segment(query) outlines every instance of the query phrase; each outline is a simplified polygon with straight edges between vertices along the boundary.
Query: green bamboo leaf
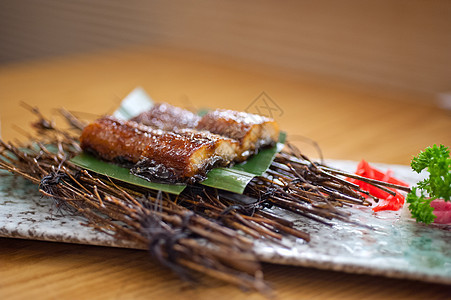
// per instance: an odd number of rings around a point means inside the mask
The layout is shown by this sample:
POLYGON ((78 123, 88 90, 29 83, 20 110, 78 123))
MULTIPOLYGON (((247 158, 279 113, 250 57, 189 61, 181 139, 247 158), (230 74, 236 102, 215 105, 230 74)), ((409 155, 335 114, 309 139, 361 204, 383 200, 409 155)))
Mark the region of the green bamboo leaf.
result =
POLYGON ((232 169, 244 171, 255 175, 260 176, 268 169, 274 159, 275 155, 283 149, 286 138, 286 132, 281 132, 279 137, 279 141, 277 145, 271 148, 261 150, 259 153, 250 158, 245 162, 237 165, 231 168, 232 169))
POLYGON ((131 174, 130 173, 129 169, 122 167, 106 162, 100 160, 93 156, 86 153, 82 153, 69 160, 73 163, 80 167, 108 177, 134 185, 142 187, 178 195, 185 189, 186 185, 184 184, 167 184, 151 182, 131 174))
MULTIPOLYGON (((236 165, 230 168, 216 168, 212 170, 207 174, 207 178, 201 184, 207 186, 236 193, 242 194, 246 186, 255 176, 261 176, 270 166, 276 154, 281 151, 284 145, 286 134, 281 132, 279 139, 279 143, 274 147, 262 150, 242 164, 236 165)), ((101 161, 91 155, 85 154, 81 154, 70 160, 81 167, 106 176, 128 183, 152 189, 160 189, 166 192, 177 194, 183 191, 185 185, 165 184, 155 183, 149 182, 143 179, 130 174, 128 169, 109 163, 101 161)), ((119 108, 113 115, 119 118, 128 119, 147 110, 153 105, 151 98, 145 92, 142 88, 136 88, 123 100, 119 108)), ((200 116, 209 111, 204 109, 199 111, 200 116)))
POLYGON ((144 89, 140 87, 137 87, 131 92, 122 100, 120 105, 118 109, 112 115, 117 118, 127 120, 132 118, 148 110, 153 106, 153 102, 150 96, 146 93, 144 89))
POLYGON ((279 138, 279 143, 275 146, 271 148, 262 150, 242 164, 236 165, 230 168, 217 168, 210 171, 207 175, 207 179, 201 182, 201 184, 211 187, 236 193, 242 194, 248 183, 256 176, 261 176, 270 166, 276 154, 283 149, 286 135, 283 131, 279 138))
POLYGON ((236 170, 232 168, 215 168, 210 171, 207 178, 200 184, 207 186, 236 193, 241 194, 243 193, 245 188, 250 181, 255 177, 255 175, 244 171, 236 170))

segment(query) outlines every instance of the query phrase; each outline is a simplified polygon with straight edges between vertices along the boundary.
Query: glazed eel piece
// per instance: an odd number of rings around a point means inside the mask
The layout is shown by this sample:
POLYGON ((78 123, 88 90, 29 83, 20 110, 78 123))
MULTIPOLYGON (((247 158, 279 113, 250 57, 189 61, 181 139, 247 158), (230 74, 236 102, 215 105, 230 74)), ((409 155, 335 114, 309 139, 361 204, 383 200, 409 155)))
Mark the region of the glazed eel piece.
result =
POLYGON ((140 114, 132 119, 134 121, 145 125, 164 130, 171 131, 188 128, 194 129, 199 121, 201 117, 195 114, 188 110, 183 109, 166 103, 157 103, 149 110, 140 114))
POLYGON ((261 148, 268 146, 273 145, 278 141, 280 132, 278 124, 272 119, 258 115, 249 113, 218 109, 218 110, 211 111, 202 117, 196 126, 196 129, 203 130, 236 140, 239 144, 235 161, 239 162, 245 160, 251 155, 255 154, 261 148))
POLYGON ((277 123, 272 119, 264 117, 259 115, 222 109, 211 111, 202 117, 200 117, 187 110, 170 105, 166 103, 160 103, 151 108, 150 110, 139 115, 132 120, 155 128, 176 131, 182 128, 192 128, 207 131, 229 138, 236 140, 239 144, 237 148, 235 161, 239 162, 243 161, 263 147, 275 144, 278 140, 280 131, 277 123))
POLYGON ((131 173, 149 180, 154 180, 168 182, 195 182, 204 178, 208 170, 214 166, 224 166, 233 161, 236 155, 237 142, 214 134, 187 129, 177 133, 154 129, 132 121, 124 121, 109 117, 103 117, 85 127, 80 138, 81 148, 85 151, 93 154, 105 160, 114 162, 131 167, 131 173))

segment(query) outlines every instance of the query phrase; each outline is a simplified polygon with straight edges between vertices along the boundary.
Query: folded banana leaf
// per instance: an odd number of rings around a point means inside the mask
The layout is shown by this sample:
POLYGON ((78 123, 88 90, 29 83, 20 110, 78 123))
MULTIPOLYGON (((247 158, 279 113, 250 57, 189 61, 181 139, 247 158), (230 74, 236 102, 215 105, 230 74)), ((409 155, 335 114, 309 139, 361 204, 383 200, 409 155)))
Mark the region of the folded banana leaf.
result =
POLYGON ((277 152, 279 152, 283 149, 286 136, 286 134, 282 132, 279 138, 279 142, 276 146, 262 150, 257 154, 252 157, 245 162, 229 168, 215 168, 209 172, 207 178, 201 184, 219 189, 233 192, 241 194, 243 193, 246 186, 255 176, 261 176, 270 166, 277 152))
POLYGON ((83 168, 108 177, 133 185, 156 190, 160 190, 163 192, 165 192, 178 195, 183 191, 186 186, 185 184, 166 184, 151 182, 131 174, 129 169, 110 163, 102 161, 91 155, 86 153, 82 153, 69 160, 73 163, 83 168))
MULTIPOLYGON (((207 178, 201 184, 207 186, 240 194, 243 193, 246 186, 254 177, 262 175, 268 168, 272 162, 276 153, 281 151, 286 137, 285 133, 281 133, 278 144, 272 148, 264 149, 243 163, 229 168, 215 168, 208 173, 207 178)), ((81 167, 92 171, 130 184, 152 189, 161 190, 168 193, 177 194, 181 193, 186 185, 180 184, 165 184, 150 182, 130 174, 129 169, 102 161, 86 153, 81 153, 70 161, 81 167)), ((114 114, 115 117, 126 119, 132 118, 140 113, 149 109, 153 104, 151 99, 142 88, 136 88, 123 100, 120 107, 114 114)))
POLYGON ((276 154, 283 149, 286 137, 286 132, 281 132, 279 137, 279 141, 276 146, 269 148, 261 150, 258 154, 253 156, 243 163, 237 165, 231 168, 231 169, 243 171, 252 174, 259 176, 263 175, 270 166, 276 154))

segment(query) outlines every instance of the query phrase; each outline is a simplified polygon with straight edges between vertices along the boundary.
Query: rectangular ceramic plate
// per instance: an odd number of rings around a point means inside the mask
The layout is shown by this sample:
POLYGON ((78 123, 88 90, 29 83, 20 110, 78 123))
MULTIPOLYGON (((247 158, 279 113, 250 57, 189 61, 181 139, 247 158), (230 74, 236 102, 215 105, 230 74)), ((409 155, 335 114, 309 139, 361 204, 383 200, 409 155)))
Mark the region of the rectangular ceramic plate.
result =
MULTIPOLYGON (((356 273, 362 273, 451 284, 451 233, 450 226, 428 226, 416 223, 408 217, 408 211, 373 213, 370 208, 361 208, 354 207, 345 209, 350 213, 352 220, 369 225, 372 229, 334 220, 332 228, 325 226, 308 219, 276 209, 272 211, 294 221, 297 227, 311 234, 311 241, 307 243, 300 239, 288 238, 283 240, 284 247, 263 242, 256 242, 255 252, 262 261, 356 273)), ((55 205, 52 199, 41 197, 36 186, 21 178, 2 172, 0 176, 0 236, 7 237, 73 243, 118 247, 137 248, 132 243, 116 240, 111 236, 97 232, 82 224, 85 220, 80 216, 64 215, 55 205)), ((410 184, 416 183, 421 177, 410 170, 408 166, 384 165, 375 165, 383 170, 392 169, 396 177, 410 184)), ((354 171, 357 163, 346 161, 332 161, 329 165, 348 171, 354 171)))

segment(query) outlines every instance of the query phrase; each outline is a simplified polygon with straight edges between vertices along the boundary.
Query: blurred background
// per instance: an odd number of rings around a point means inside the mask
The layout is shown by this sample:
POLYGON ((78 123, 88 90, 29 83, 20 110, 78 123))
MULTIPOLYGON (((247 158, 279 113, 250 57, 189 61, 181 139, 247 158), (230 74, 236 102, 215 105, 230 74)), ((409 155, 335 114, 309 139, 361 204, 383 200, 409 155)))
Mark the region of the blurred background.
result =
MULTIPOLYGON (((113 112, 133 89, 140 86, 155 100, 194 110, 205 108, 226 108, 250 111, 262 102, 271 104, 276 110, 273 116, 288 135, 288 140, 299 146, 303 153, 314 159, 320 156, 314 142, 321 147, 324 158, 409 165, 413 155, 434 144, 451 145, 451 0, 272 0, 172 0, 0 0, 0 138, 5 141, 30 140, 30 124, 37 120, 28 107, 36 107, 59 125, 64 124, 55 109, 63 107, 80 117, 93 118, 113 112)), ((235 293, 226 285, 209 290, 197 289, 192 293, 173 277, 169 278, 160 268, 151 273, 139 253, 124 256, 122 252, 105 252, 110 262, 100 268, 95 263, 81 268, 83 262, 105 262, 104 250, 70 250, 64 246, 14 243, 5 240, 0 247, 7 245, 4 268, 13 275, 0 277, 0 294, 4 290, 20 295, 62 295, 67 298, 86 297, 86 291, 103 297, 124 299, 155 296, 160 299, 209 299, 214 298, 243 299, 243 294, 235 293)), ((375 299, 424 297, 433 298, 439 290, 435 284, 428 288, 418 283, 358 275, 351 277, 338 273, 266 266, 282 299, 317 298, 352 299, 369 298, 375 299)), ((258 299, 247 294, 247 299, 258 299)))
POLYGON ((330 1, 236 1, 181 0, 171 1, 155 0, 151 1, 141 0, 120 1, 116 0, 75 0, 69 1, 47 0, 36 1, 28 0, 17 1, 0 0, 0 66, 17 62, 140 45, 163 46, 213 53, 310 75, 325 76, 411 92, 425 96, 437 95, 451 90, 451 0, 397 0, 362 1, 358 0, 330 1))
POLYGON ((125 96, 139 85, 156 101, 163 101, 195 111, 204 108, 226 108, 243 111, 252 108, 262 111, 260 104, 271 103, 278 113, 272 115, 294 142, 298 136, 299 144, 309 155, 317 156, 317 151, 304 140, 305 136, 319 143, 326 157, 332 158, 408 164, 412 156, 433 143, 451 144, 451 113, 445 107, 451 107, 451 0, 407 0, 279 1, 135 0, 39 0, 0 0, 0 117, 2 138, 8 140, 26 138, 26 126, 34 117, 20 106, 22 102, 41 108, 42 113, 55 115, 55 108, 64 107, 83 116, 93 117, 113 112, 125 96))

